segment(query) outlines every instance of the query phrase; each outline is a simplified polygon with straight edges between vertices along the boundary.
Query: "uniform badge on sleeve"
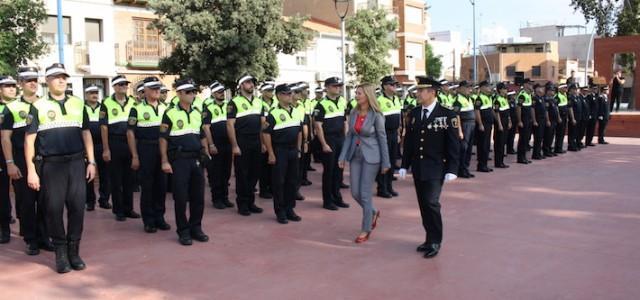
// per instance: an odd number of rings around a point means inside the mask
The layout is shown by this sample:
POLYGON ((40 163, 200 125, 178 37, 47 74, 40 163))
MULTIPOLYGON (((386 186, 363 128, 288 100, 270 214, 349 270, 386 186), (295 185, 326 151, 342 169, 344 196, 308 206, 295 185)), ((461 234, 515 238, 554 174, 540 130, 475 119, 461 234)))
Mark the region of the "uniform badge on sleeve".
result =
POLYGON ((316 116, 318 116, 320 113, 321 112, 320 109, 314 109, 313 115, 316 116))
POLYGON ((106 116, 106 112, 102 111, 100 111, 99 116, 100 119, 104 119, 106 116))
POLYGON ((27 114, 26 120, 26 124, 28 125, 32 124, 33 120, 33 115, 29 114, 28 116, 27 114))
POLYGON ((452 118, 451 121, 452 127, 457 129, 458 127, 459 129, 459 125, 458 118, 452 118))
POLYGON ((475 102, 476 107, 477 106, 481 106, 482 104, 483 103, 479 100, 475 102))
POLYGON ((136 121, 137 121, 135 117, 130 117, 128 120, 128 124, 132 126, 135 125, 136 125, 136 121))
POLYGON ((3 124, 4 120, 4 114, 0 114, 0 124, 3 124))
POLYGON ((169 126, 166 124, 161 124, 159 129, 161 133, 166 133, 168 130, 169 126))

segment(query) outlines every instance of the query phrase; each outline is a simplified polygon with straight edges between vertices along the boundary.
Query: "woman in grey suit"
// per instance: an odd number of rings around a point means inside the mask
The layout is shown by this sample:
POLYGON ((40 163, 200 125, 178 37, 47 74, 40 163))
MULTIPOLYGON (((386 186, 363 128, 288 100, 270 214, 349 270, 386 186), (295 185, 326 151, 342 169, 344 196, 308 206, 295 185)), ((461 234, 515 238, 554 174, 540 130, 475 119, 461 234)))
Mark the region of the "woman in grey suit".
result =
POLYGON ((345 142, 339 157, 339 167, 344 169, 345 161, 350 162, 350 172, 351 192, 353 197, 363 209, 362 231, 355 240, 356 243, 362 243, 368 240, 371 232, 375 227, 381 211, 375 209, 372 202, 373 186, 378 173, 384 174, 390 167, 384 116, 380 113, 375 94, 375 87, 371 84, 362 84, 356 88, 356 96, 357 104, 350 114, 348 131, 345 142))

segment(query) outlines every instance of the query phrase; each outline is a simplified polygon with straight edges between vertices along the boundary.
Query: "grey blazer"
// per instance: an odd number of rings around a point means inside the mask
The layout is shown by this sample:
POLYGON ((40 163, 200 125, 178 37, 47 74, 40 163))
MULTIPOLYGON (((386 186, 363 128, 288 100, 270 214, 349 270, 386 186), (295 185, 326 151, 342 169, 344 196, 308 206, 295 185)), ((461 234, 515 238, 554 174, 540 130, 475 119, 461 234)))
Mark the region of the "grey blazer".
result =
POLYGON ((381 113, 377 113, 372 110, 369 111, 359 134, 355 132, 354 125, 359 113, 354 109, 350 114, 348 132, 341 152, 339 157, 339 161, 350 161, 354 156, 357 147, 360 147, 366 162, 372 164, 380 163, 382 168, 390 168, 390 163, 385 126, 385 118, 381 113), (355 146, 358 139, 360 140, 359 146, 355 146))

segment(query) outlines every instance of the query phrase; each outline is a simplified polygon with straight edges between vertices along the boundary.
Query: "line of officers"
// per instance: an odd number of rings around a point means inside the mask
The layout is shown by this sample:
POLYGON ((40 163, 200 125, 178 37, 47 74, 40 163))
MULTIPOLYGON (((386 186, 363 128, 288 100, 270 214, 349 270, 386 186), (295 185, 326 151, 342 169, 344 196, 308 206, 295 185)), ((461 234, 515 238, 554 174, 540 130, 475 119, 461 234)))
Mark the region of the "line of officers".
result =
MULTIPOLYGON (((530 164, 527 153, 531 151, 531 160, 539 160, 565 153, 569 151, 579 151, 588 146, 594 146, 593 139, 598 128, 598 144, 608 144, 604 139, 607 123, 610 118, 608 106, 608 86, 579 86, 575 84, 564 84, 556 85, 550 82, 544 84, 536 83, 528 79, 522 79, 516 84, 505 82, 497 83, 495 87, 485 80, 474 86, 465 81, 454 84, 445 80, 441 81, 442 87, 437 98, 440 104, 456 112, 461 124, 459 132, 461 142, 459 177, 470 178, 475 176, 469 171, 473 145, 477 146, 477 172, 493 172, 489 166, 491 145, 493 139, 494 168, 508 168, 503 159, 509 154, 517 154, 517 162, 521 164, 530 164), (564 147, 565 134, 568 136, 568 148, 564 147), (516 134, 520 135, 516 144, 516 134)), ((413 99, 409 96, 405 102, 411 107, 413 99)))

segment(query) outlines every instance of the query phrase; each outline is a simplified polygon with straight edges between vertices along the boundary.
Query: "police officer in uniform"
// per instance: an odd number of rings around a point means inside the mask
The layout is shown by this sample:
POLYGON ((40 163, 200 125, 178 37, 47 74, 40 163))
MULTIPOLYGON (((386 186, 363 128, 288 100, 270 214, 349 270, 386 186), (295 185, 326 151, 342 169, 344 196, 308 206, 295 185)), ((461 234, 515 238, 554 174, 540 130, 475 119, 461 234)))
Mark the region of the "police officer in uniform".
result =
POLYGON ((131 168, 139 172, 141 185, 140 206, 145 233, 154 233, 158 230, 170 230, 170 226, 164 219, 165 210, 166 186, 167 182, 166 175, 161 168, 158 143, 159 137, 159 130, 163 114, 167 108, 166 104, 160 102, 160 89, 162 85, 157 77, 146 77, 145 81, 145 99, 131 109, 128 121, 127 139, 132 159, 131 168))
POLYGON ((202 155, 208 156, 207 144, 204 127, 209 121, 206 113, 203 113, 193 104, 197 89, 191 79, 181 79, 176 81, 176 92, 180 101, 174 106, 166 110, 162 118, 159 143, 160 147, 161 166, 164 173, 173 174, 172 186, 173 196, 175 203, 175 215, 177 231, 180 244, 187 246, 192 245, 192 241, 207 242, 210 238, 203 232, 201 223, 204 209, 204 180, 203 167, 200 162, 202 155), (189 218, 186 214, 187 202, 189 206, 189 218))
POLYGON ((573 83, 569 85, 568 96, 568 104, 570 120, 568 124, 568 146, 567 150, 570 151, 575 152, 580 150, 578 143, 578 131, 579 125, 582 121, 582 103, 580 102, 580 98, 578 94, 578 86, 573 83))
POLYGON ((272 188, 274 199, 274 209, 278 223, 286 224, 290 221, 298 222, 302 219, 294 212, 298 184, 299 172, 299 158, 301 153, 302 139, 302 123, 299 116, 295 116, 294 108, 292 106, 292 91, 289 85, 285 84, 281 84, 276 87, 276 95, 279 103, 270 111, 266 121, 267 123, 266 129, 263 131, 264 139, 268 154, 268 161, 272 168, 272 188))
POLYGON ((491 97, 491 86, 489 82, 484 81, 479 84, 480 92, 476 101, 475 100, 476 120, 477 125, 476 128, 477 163, 477 172, 492 172, 494 169, 489 168, 487 164, 489 156, 492 133, 492 129, 495 118, 493 108, 493 101, 491 97))
MULTIPOLYGON (((299 121, 301 128, 302 140, 306 140, 308 133, 308 129, 307 125, 308 121, 305 112, 305 108, 303 102, 303 90, 307 83, 298 82, 300 83, 290 84, 289 87, 293 94, 292 95, 290 107, 292 108, 292 117, 299 121)), ((300 193, 300 185, 301 181, 299 180, 295 182, 297 182, 295 198, 297 200, 302 201, 306 198, 300 193)), ((302 178, 304 171, 301 167, 302 165, 298 161, 299 171, 298 177, 302 178)), ((301 146, 301 152, 305 151, 304 143, 301 146)), ((276 102, 276 107, 278 104, 276 102)))
POLYGON ((458 114, 461 121, 461 125, 463 133, 463 139, 460 144, 459 169, 457 175, 462 178, 472 178, 476 175, 471 174, 469 170, 474 138, 476 122, 475 120, 474 103, 470 98, 470 92, 471 86, 467 81, 463 81, 458 84, 458 93, 452 105, 453 110, 458 114))
MULTIPOLYGON (((6 171, 7 167, 3 151, 0 151, 0 177, 0 244, 9 243, 11 234, 10 229, 10 225, 12 222, 11 209, 12 211, 11 200, 9 194, 9 178, 6 171)), ((0 112, 4 111, 8 100, 15 98, 17 93, 15 80, 9 76, 0 76, 0 112)), ((19 203, 16 201, 16 212, 19 219, 19 203)), ((4 114, 0 114, 0 122, 4 122, 4 114)))
POLYGON ((602 89, 598 96, 598 102, 599 108, 598 113, 598 144, 609 144, 604 140, 607 123, 610 119, 610 109, 608 97, 609 87, 605 85, 602 89))
MULTIPOLYGON (((399 83, 394 76, 386 76, 381 79, 381 94, 377 99, 381 112, 385 118, 385 128, 387 139, 387 147, 391 164, 394 165, 397 159, 398 149, 398 140, 402 117, 402 101, 396 96, 395 91, 399 83)), ((392 185, 393 181, 394 169, 390 168, 385 174, 379 174, 377 177, 377 196, 385 198, 397 197, 399 194, 394 190, 392 185)))
MULTIPOLYGON (((262 164, 259 182, 259 197, 265 199, 272 199, 271 186, 271 166, 268 162, 268 155, 266 152, 261 154, 262 160, 262 164)), ((261 85, 259 89, 261 93, 260 99, 262 103, 263 107, 263 112, 267 113, 275 106, 277 105, 277 101, 274 98, 274 91, 275 87, 272 83, 266 82, 261 85)))
MULTIPOLYGON (((92 137, 94 148, 94 154, 97 164, 99 184, 99 196, 98 200, 99 206, 104 209, 110 209, 113 207, 109 204, 108 200, 110 196, 109 177, 107 168, 102 156, 102 142, 100 134, 100 128, 99 115, 101 104, 98 100, 99 94, 99 87, 95 85, 91 85, 85 88, 85 109, 89 118, 89 127, 92 137)), ((87 183, 87 188, 86 207, 87 211, 92 211, 95 209, 96 197, 93 181, 87 183)))
POLYGON ((45 200, 47 228, 55 246, 56 266, 57 273, 65 273, 73 270, 83 270, 86 266, 79 255, 79 246, 82 234, 86 193, 86 180, 93 181, 96 171, 96 165, 90 131, 88 127, 88 118, 83 100, 65 94, 68 76, 63 65, 56 63, 47 68, 45 75, 49 91, 49 95, 33 103, 27 119, 28 128, 25 138, 25 158, 27 165, 28 186, 37 191, 43 188, 45 200), (65 232, 64 211, 67 206, 67 229, 65 232), (34 159, 39 163, 37 168, 34 159))
POLYGON ((254 189, 258 180, 262 163, 261 157, 263 144, 261 135, 262 125, 265 121, 263 104, 260 98, 252 96, 256 82, 255 78, 250 75, 244 75, 238 81, 239 90, 237 95, 227 104, 227 130, 234 157, 234 164, 235 170, 238 213, 244 216, 249 216, 253 213, 262 213, 263 209, 259 207, 255 204, 255 198, 254 189))
POLYGON ((517 92, 511 90, 507 93, 507 97, 509 104, 509 116, 511 120, 512 125, 507 134, 506 145, 506 153, 510 155, 517 154, 514 147, 515 143, 515 138, 517 131, 517 124, 513 124, 517 121, 516 109, 517 105, 515 97, 517 92))
POLYGON ((346 102, 340 94, 343 84, 340 78, 336 77, 330 77, 325 80, 324 84, 326 92, 326 96, 319 102, 314 111, 314 124, 316 131, 316 135, 322 147, 322 153, 321 158, 323 167, 322 182, 322 188, 323 208, 330 210, 338 210, 338 207, 347 208, 350 206, 343 201, 340 191, 342 179, 341 170, 338 166, 338 156, 341 151, 345 138, 346 118, 346 102))
POLYGON ((37 68, 22 68, 18 71, 22 74, 35 71, 35 75, 18 77, 25 93, 18 99, 14 100, 16 95, 15 90, 16 86, 14 81, 12 96, 3 92, 3 97, 7 100, 7 96, 11 96, 13 101, 8 102, 2 114, 4 118, 2 125, 2 148, 4 152, 7 173, 13 184, 17 206, 20 211, 20 232, 27 246, 25 252, 29 255, 39 255, 39 249, 50 251, 54 250, 53 246, 50 241, 45 220, 45 213, 44 204, 38 192, 27 187, 27 179, 24 175, 27 171, 24 150, 24 138, 27 127, 27 119, 31 105, 37 101, 37 68))
POLYGON ((220 83, 216 81, 210 85, 212 98, 206 106, 206 111, 210 117, 210 124, 205 124, 206 133, 209 145, 209 153, 212 158, 211 162, 207 165, 207 171, 209 183, 211 190, 213 206, 217 209, 231 208, 235 206, 229 200, 229 182, 233 157, 227 131, 227 107, 228 103, 225 99, 225 87, 220 83))
POLYGON ((598 121, 598 117, 600 116, 598 98, 598 87, 594 85, 591 88, 590 92, 586 98, 589 108, 589 120, 587 124, 586 129, 585 146, 596 146, 593 143, 593 138, 595 135, 595 131, 596 125, 598 121))
POLYGON ((558 86, 558 92, 555 101, 557 105, 559 113, 559 121, 555 130, 555 140, 553 149, 555 154, 563 154, 567 152, 564 149, 564 142, 565 132, 567 129, 567 125, 569 121, 570 113, 571 108, 568 105, 567 88, 567 84, 562 84, 558 86))
POLYGON ((311 169, 311 149, 310 144, 313 138, 312 125, 311 117, 313 110, 318 103, 314 100, 309 98, 309 85, 305 82, 299 82, 296 84, 300 87, 301 101, 304 109, 303 132, 302 152, 300 161, 301 177, 300 186, 308 186, 313 183, 308 179, 308 173, 311 169))
POLYGON ((586 144, 582 142, 586 135, 586 131, 590 118, 590 109, 588 99, 590 91, 589 86, 584 86, 579 89, 581 93, 578 98, 581 104, 582 110, 582 121, 578 125, 578 134, 577 138, 578 144, 578 148, 581 149, 586 148, 586 144))
POLYGON ((544 138, 543 143, 543 156, 548 157, 553 157, 559 155, 553 152, 553 141, 555 137, 555 129, 558 125, 560 121, 559 112, 556 100, 556 86, 549 81, 546 86, 545 104, 548 111, 550 121, 551 125, 545 128, 544 138))
POLYGON ((495 124, 496 129, 494 133, 494 166, 497 168, 508 168, 509 166, 504 163, 506 140, 508 131, 511 127, 510 108, 507 96, 508 89, 505 83, 501 82, 496 85, 497 93, 494 98, 495 124))
POLYGON ((404 153, 402 163, 402 168, 398 171, 401 178, 406 177, 407 169, 411 168, 422 219, 423 226, 426 232, 425 242, 417 248, 417 252, 424 252, 424 258, 431 258, 437 255, 441 247, 442 239, 442 220, 439 200, 443 182, 447 182, 457 179, 459 150, 460 141, 458 131, 458 120, 454 112, 441 106, 436 101, 437 90, 440 86, 439 82, 422 76, 416 78, 420 105, 412 110, 408 117, 407 133, 404 143, 404 153))
MULTIPOLYGON (((100 110, 101 134, 103 149, 102 157, 107 164, 110 177, 111 194, 113 203, 113 211, 117 221, 126 221, 126 218, 140 218, 140 215, 133 210, 133 196, 134 170, 131 169, 131 162, 132 158, 127 141, 127 122, 130 114, 131 108, 137 104, 134 98, 127 95, 128 84, 130 83, 124 76, 120 75, 113 78, 111 83, 115 93, 103 100, 100 110)), ((142 87, 158 84, 155 82, 144 82, 142 87)))
MULTIPOLYGON (((311 151, 313 158, 313 163, 320 163, 321 161, 320 159, 322 152, 321 146, 318 138, 317 137, 317 133, 315 127, 314 116, 314 112, 317 105, 324 97, 324 89, 319 85, 315 90, 315 97, 309 105, 310 115, 310 122, 311 122, 310 126, 312 134, 311 147, 311 151)), ((311 171, 317 171, 311 165, 309 169, 311 171)))
POLYGON ((528 164, 532 162, 526 158, 531 138, 533 123, 536 117, 535 110, 532 99, 532 81, 527 78, 522 81, 523 89, 518 93, 517 100, 516 115, 517 117, 519 137, 517 147, 517 162, 521 164, 528 164))
POLYGON ((546 158, 542 154, 542 147, 544 138, 545 128, 551 126, 551 123, 549 119, 549 115, 545 99, 545 87, 539 84, 535 84, 534 87, 535 96, 533 98, 533 108, 535 113, 535 117, 533 120, 534 136, 534 140, 532 152, 532 160, 538 160, 546 158))

